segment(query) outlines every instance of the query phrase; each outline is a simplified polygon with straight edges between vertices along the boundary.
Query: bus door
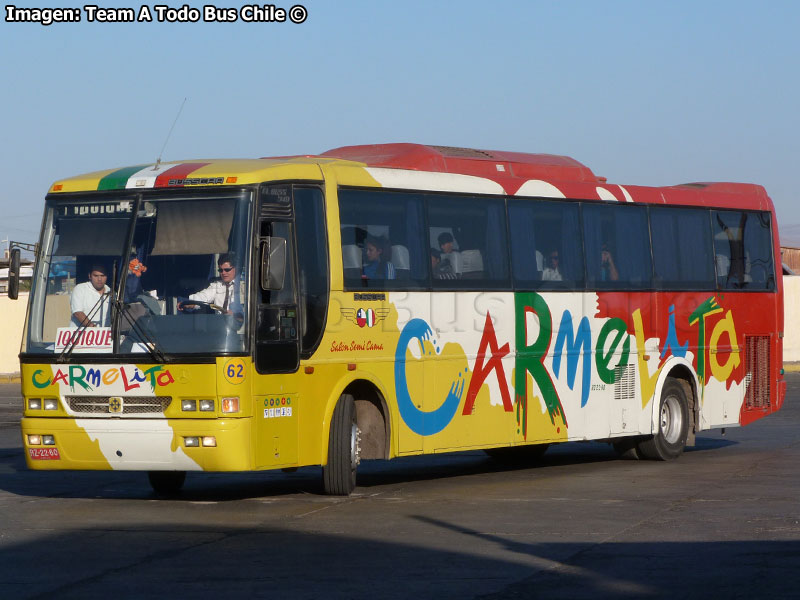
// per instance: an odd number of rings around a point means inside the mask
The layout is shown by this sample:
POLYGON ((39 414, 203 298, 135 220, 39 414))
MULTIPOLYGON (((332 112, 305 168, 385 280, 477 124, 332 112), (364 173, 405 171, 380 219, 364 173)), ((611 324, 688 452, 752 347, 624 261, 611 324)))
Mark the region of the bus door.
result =
POLYGON ((291 466, 298 462, 298 424, 299 402, 296 373, 299 367, 300 352, 298 307, 294 258, 293 213, 291 185, 262 187, 259 204, 258 239, 258 277, 260 292, 256 294, 256 325, 254 351, 254 364, 256 372, 261 375, 254 378, 252 390, 254 403, 255 461, 257 467, 291 466))

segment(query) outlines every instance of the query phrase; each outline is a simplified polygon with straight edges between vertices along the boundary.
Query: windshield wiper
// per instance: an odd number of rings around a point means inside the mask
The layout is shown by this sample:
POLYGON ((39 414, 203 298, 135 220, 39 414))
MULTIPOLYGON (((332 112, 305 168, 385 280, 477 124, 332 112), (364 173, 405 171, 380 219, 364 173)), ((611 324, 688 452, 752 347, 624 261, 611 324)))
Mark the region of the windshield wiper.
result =
MULTIPOLYGON (((114 351, 119 352, 120 323, 118 318, 123 315, 129 326, 129 331, 133 331, 140 340, 139 344, 144 346, 153 359, 157 362, 164 363, 166 359, 155 338, 149 335, 130 313, 129 306, 123 302, 124 296, 123 290, 126 280, 127 268, 122 276, 118 277, 117 265, 116 260, 113 264, 113 280, 111 291, 111 305, 113 309, 113 329, 115 333, 114 342, 114 351)), ((134 219, 129 230, 126 245, 129 246, 133 232, 134 219)), ((139 203, 137 199, 136 210, 138 210, 139 203)))
POLYGON ((160 348, 156 339, 147 332, 130 313, 130 307, 123 302, 119 298, 115 298, 112 305, 120 316, 124 317, 127 322, 130 326, 130 330, 134 332, 142 341, 138 342, 145 347, 156 362, 166 363, 166 358, 163 352, 160 348))
POLYGON ((124 317, 133 332, 142 340, 141 345, 145 347, 156 362, 165 363, 166 359, 156 340, 133 318, 129 311, 129 307, 117 299, 111 299, 112 292, 105 292, 98 300, 89 312, 85 321, 81 323, 72 335, 68 343, 58 356, 57 362, 64 362, 71 357, 74 349, 82 337, 82 333, 87 329, 99 310, 102 316, 102 305, 107 299, 116 313, 124 317))

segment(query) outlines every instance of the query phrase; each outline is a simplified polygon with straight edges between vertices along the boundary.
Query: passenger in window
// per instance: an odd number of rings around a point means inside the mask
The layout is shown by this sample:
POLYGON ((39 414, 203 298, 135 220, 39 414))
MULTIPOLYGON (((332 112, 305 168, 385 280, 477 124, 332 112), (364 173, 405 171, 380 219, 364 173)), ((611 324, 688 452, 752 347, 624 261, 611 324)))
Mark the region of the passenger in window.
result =
POLYGON ((608 244, 604 243, 601 248, 600 256, 601 268, 601 281, 615 281, 619 280, 619 274, 614 261, 612 253, 609 249, 608 244))
POLYGON ((71 294, 70 303, 72 315, 70 327, 75 328, 83 326, 88 327, 110 327, 109 310, 110 301, 108 297, 110 289, 106 284, 107 280, 107 270, 105 266, 95 263, 91 268, 88 274, 89 280, 76 286, 71 294))
POLYGON ((547 253, 547 263, 544 269, 543 268, 541 279, 544 281, 562 281, 562 275, 560 271, 559 256, 558 250, 554 249, 547 253))
POLYGON ((212 281, 206 289, 189 295, 189 300, 178 304, 178 310, 186 310, 193 306, 191 300, 198 301, 221 308, 222 314, 233 315, 243 321, 244 311, 241 303, 240 286, 240 281, 237 275, 237 261, 234 253, 221 254, 218 260, 218 268, 219 278, 212 281))
POLYGON ((367 260, 363 268, 362 277, 366 279, 381 279, 394 280, 396 277, 395 267, 391 262, 391 245, 388 240, 383 236, 368 236, 366 242, 366 256, 367 260))
POLYGON ((430 249, 433 278, 435 279, 444 280, 452 280, 457 278, 457 277, 449 261, 442 262, 441 252, 434 248, 430 249))
POLYGON ((438 237, 438 242, 441 250, 440 263, 449 265, 450 270, 458 277, 461 274, 459 258, 460 259, 459 253, 454 249, 455 241, 453 235, 449 232, 442 232, 438 237))
POLYGON ((438 236, 438 240, 440 248, 442 253, 447 254, 451 254, 454 250, 454 238, 452 234, 448 232, 443 232, 438 236))

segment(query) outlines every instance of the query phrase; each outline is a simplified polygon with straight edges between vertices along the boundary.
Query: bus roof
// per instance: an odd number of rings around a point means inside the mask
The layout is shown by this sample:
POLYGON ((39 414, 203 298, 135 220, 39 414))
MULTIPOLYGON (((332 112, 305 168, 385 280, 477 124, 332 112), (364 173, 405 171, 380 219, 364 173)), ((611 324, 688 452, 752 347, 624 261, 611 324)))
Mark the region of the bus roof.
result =
POLYGON ((363 163, 369 166, 482 176, 489 174, 503 173, 523 179, 540 179, 561 181, 598 182, 606 181, 596 176, 589 168, 570 157, 546 154, 535 154, 404 143, 339 147, 325 152, 321 156, 339 158, 363 163))
POLYGON ((356 169, 368 172, 379 185, 413 189, 428 189, 427 181, 412 175, 425 173, 438 174, 436 191, 447 190, 447 175, 454 181, 460 177, 457 191, 468 191, 471 183, 485 182, 491 186, 477 186, 473 192, 518 195, 696 205, 772 210, 772 204, 763 187, 754 184, 718 182, 692 183, 660 187, 609 185, 605 178, 595 175, 590 168, 570 157, 546 154, 536 154, 405 143, 391 143, 340 147, 315 155, 271 157, 252 159, 212 159, 139 165, 96 172, 56 181, 50 189, 51 193, 81 192, 101 190, 141 189, 250 184, 279 179, 323 180, 323 169, 332 168, 342 173, 356 169), (408 172, 407 181, 400 175, 408 172))

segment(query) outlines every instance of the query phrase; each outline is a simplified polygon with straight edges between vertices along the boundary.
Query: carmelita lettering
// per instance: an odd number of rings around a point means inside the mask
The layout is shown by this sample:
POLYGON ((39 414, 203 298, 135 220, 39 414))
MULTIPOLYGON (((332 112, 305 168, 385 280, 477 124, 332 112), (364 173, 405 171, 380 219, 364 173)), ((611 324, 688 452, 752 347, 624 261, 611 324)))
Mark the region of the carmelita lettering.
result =
POLYGON ((371 351, 379 351, 383 350, 383 344, 370 341, 362 342, 352 341, 348 344, 347 342, 337 341, 334 340, 331 345, 331 352, 371 351))
POLYGON ((155 365, 143 371, 133 365, 114 367, 71 365, 67 367, 59 367, 51 377, 42 369, 36 370, 30 379, 35 388, 42 389, 59 384, 67 385, 74 391, 77 386, 88 392, 98 389, 102 386, 121 386, 126 393, 135 389, 141 392, 152 392, 158 387, 167 386, 175 382, 172 373, 162 365, 155 365))
POLYGON ((5 22, 15 22, 38 23, 44 26, 48 26, 54 23, 69 22, 81 22, 81 12, 79 8, 47 8, 43 9, 33 8, 19 8, 13 5, 5 5, 6 13, 5 22))

